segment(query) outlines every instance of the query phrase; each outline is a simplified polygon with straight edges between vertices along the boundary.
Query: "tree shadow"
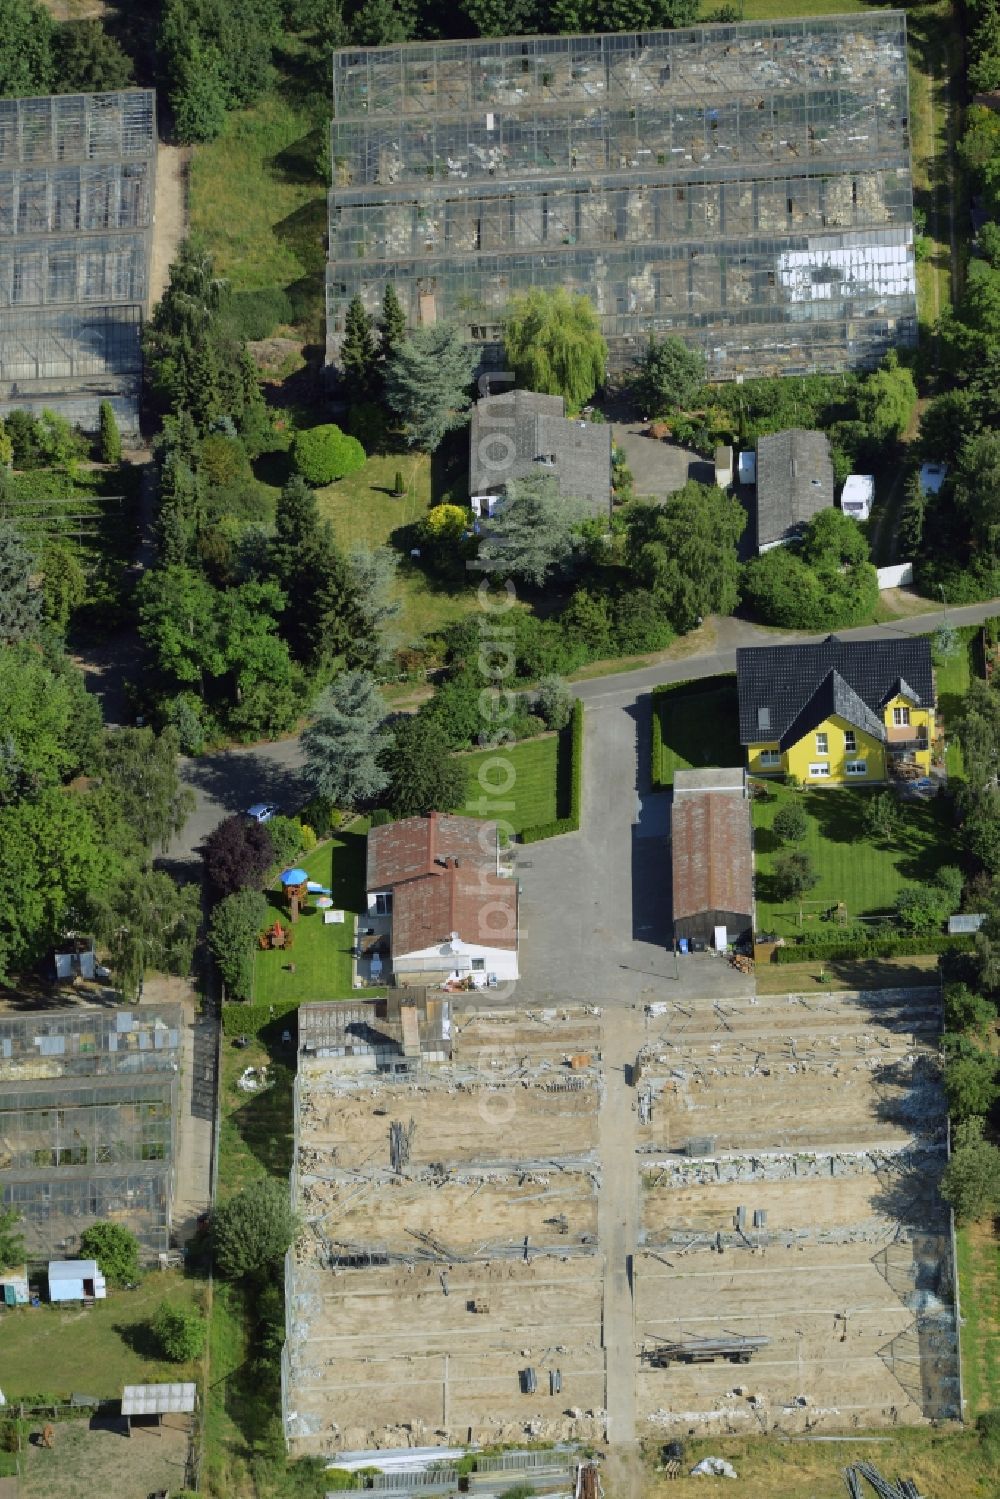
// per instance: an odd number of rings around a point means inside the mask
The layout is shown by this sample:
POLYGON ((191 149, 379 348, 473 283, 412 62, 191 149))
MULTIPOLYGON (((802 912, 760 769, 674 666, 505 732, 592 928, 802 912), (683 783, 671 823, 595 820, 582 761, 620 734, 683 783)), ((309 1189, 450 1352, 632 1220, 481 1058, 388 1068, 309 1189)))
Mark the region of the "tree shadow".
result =
POLYGON ((260 1038, 268 1050, 269 1086, 261 1092, 248 1095, 247 1101, 230 1113, 229 1120, 247 1149, 269 1174, 287 1178, 293 1159, 293 1094, 295 1075, 295 1015, 290 1013, 277 1018, 261 1031, 260 1038), (282 1044, 281 1037, 286 1030, 292 1033, 292 1045, 282 1044))
POLYGON ((288 815, 307 800, 305 783, 300 772, 295 768, 278 764, 258 753, 222 753, 187 762, 184 777, 186 783, 203 791, 223 808, 225 815, 240 812, 255 801, 272 801, 288 815))
MULTIPOLYGON (((318 277, 320 288, 324 283, 326 264, 327 209, 326 197, 321 195, 310 200, 274 225, 274 234, 298 259, 310 279, 318 277)), ((295 305, 295 294, 290 286, 287 290, 295 305)))
POLYGON ((259 455, 252 465, 255 478, 271 486, 281 489, 288 483, 293 471, 292 461, 290 451, 286 449, 275 449, 259 455))
POLYGON ((163 1350, 153 1330, 150 1322, 138 1322, 130 1324, 117 1323, 113 1325, 113 1329, 127 1348, 145 1361, 158 1362, 163 1360, 163 1350))
POLYGON ((315 183, 321 186, 325 185, 317 163, 323 144, 324 131, 317 127, 276 154, 272 159, 272 165, 287 181, 304 184, 315 183))

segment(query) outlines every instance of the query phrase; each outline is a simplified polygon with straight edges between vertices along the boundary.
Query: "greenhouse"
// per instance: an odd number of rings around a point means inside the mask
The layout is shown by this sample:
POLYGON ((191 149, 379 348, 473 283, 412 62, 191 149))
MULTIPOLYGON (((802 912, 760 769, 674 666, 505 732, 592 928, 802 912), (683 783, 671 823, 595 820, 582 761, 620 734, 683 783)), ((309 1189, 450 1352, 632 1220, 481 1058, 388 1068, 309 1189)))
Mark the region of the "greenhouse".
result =
POLYGON ((172 1175, 175 1151, 182 1013, 179 1006, 158 1006, 135 1011, 80 1008, 0 1017, 0 1200, 22 1216, 20 1227, 30 1258, 76 1252, 80 1233, 95 1220, 112 1220, 132 1229, 149 1255, 169 1248, 172 1175))
POLYGON ((494 363, 505 308, 512 296, 533 286, 564 286, 593 300, 616 365, 630 363, 652 333, 679 335, 704 349, 712 377, 833 370, 873 363, 889 346, 913 344, 916 330, 905 18, 901 12, 707 27, 675 32, 417 44, 335 53, 327 356, 336 363, 348 300, 357 293, 376 312, 391 280, 413 325, 456 320, 494 363))
POLYGON ((96 428, 100 400, 110 399, 124 432, 137 432, 141 360, 140 330, 149 295, 156 154, 155 95, 139 89, 114 93, 0 100, 0 414, 15 407, 52 408, 86 428, 96 428))

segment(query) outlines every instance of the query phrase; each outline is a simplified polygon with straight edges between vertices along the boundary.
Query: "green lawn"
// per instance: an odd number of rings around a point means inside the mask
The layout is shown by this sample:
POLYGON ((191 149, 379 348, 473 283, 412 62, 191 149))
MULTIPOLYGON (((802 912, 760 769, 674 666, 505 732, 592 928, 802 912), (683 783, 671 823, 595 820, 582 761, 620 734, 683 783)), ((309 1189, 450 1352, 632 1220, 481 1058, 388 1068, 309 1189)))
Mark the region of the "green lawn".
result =
MULTIPOLYGON (((952 659, 935 664, 935 675, 938 698, 938 710, 947 732, 961 714, 963 701, 974 676, 978 674, 977 656, 978 650, 977 639, 981 629, 976 626, 964 626, 957 631, 961 641, 961 648, 952 659)), ((950 777, 961 778, 964 774, 961 749, 956 739, 948 734, 947 769, 950 777)))
MULTIPOLYGON (((653 711, 659 721, 661 740, 657 764, 653 768, 654 784, 663 787, 672 785, 675 771, 679 769, 744 765, 745 755, 738 738, 738 708, 735 675, 679 684, 653 694, 653 711)), ((656 741, 654 729, 654 753, 656 741)))
POLYGON ((484 795, 489 803, 501 805, 486 809, 484 815, 508 821, 515 831, 553 821, 565 813, 559 806, 559 735, 551 734, 498 750, 485 750, 461 755, 462 762, 468 767, 468 805, 454 809, 476 816, 476 806, 484 795), (503 763, 491 767, 480 780, 480 770, 487 761, 499 759, 503 763), (509 766, 514 772, 514 784, 507 790, 510 774, 509 766))
MULTIPOLYGON (((365 875, 366 825, 359 823, 316 848, 301 862, 310 878, 331 889, 335 907, 345 910, 344 924, 324 925, 322 912, 313 905, 301 915, 295 927, 292 950, 257 951, 255 959, 254 1003, 259 1005, 291 1000, 305 1001, 346 998, 352 995, 351 948, 354 936, 352 917, 361 911, 365 896, 365 875), (292 962, 296 971, 288 971, 292 962)), ((269 900, 268 924, 279 919, 284 926, 288 926, 288 907, 277 884, 266 893, 269 900)))
POLYGON ((964 1390, 969 1417, 973 1417, 981 1411, 1000 1409, 1000 1247, 988 1221, 978 1224, 967 1225, 957 1231, 958 1268, 962 1318, 961 1336, 964 1390))
POLYGON ((202 1375, 201 1363, 176 1365, 160 1359, 147 1327, 161 1300, 200 1305, 205 1289, 203 1282, 185 1278, 181 1271, 155 1271, 146 1274, 136 1291, 109 1291, 108 1299, 88 1308, 46 1306, 8 1310, 0 1320, 4 1393, 8 1400, 29 1395, 48 1394, 67 1397, 74 1392, 118 1398, 125 1383, 197 1380, 202 1375))
POLYGON ((938 801, 900 803, 901 820, 898 832, 889 844, 872 843, 863 829, 863 815, 870 792, 856 788, 791 789, 770 785, 770 799, 754 801, 755 847, 757 874, 757 931, 774 931, 783 936, 807 934, 819 925, 821 912, 843 901, 851 918, 891 913, 901 887, 931 880, 941 864, 953 862, 950 826, 946 807, 938 801), (796 903, 775 900, 770 892, 773 861, 781 846, 770 828, 777 810, 793 797, 807 811, 808 831, 800 847, 809 855, 819 879, 803 903, 803 923, 800 928, 796 903))

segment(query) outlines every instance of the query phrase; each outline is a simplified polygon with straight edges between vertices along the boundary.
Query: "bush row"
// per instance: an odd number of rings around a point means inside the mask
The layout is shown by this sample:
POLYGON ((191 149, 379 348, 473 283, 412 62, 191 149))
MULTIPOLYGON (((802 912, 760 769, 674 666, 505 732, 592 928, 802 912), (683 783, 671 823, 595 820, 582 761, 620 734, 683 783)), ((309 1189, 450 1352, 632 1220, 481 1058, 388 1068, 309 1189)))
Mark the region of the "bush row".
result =
POLYGON ((519 837, 522 844, 530 844, 552 837, 579 830, 581 818, 582 794, 582 774, 584 731, 584 705, 580 699, 574 699, 571 723, 560 745, 559 755, 560 767, 564 757, 567 737, 570 761, 570 780, 569 813, 548 823, 539 824, 523 829, 519 837))
POLYGON ((228 1037, 244 1034, 258 1038, 260 1031, 271 1023, 284 1018, 298 1009, 300 1001, 292 1000, 269 1005, 238 1002, 225 1003, 222 1007, 223 1034, 228 1037))
POLYGON ((851 943, 839 945, 834 941, 809 939, 775 948, 771 961, 778 964, 790 964, 809 960, 846 961, 899 956, 932 955, 955 951, 971 951, 974 947, 974 939, 969 934, 958 935, 892 936, 863 943, 851 943))

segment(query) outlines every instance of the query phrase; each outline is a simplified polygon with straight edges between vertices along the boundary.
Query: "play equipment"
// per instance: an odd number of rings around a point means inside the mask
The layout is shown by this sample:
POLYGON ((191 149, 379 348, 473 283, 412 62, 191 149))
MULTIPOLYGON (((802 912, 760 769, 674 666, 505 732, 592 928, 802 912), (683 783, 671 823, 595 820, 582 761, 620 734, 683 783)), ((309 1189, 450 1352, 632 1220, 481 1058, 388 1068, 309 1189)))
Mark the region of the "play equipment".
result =
POLYGON ((325 896, 332 896, 332 890, 328 887, 322 886, 319 882, 313 881, 307 881, 307 891, 312 894, 317 894, 325 896))
POLYGON ((280 881, 289 903, 289 915, 292 923, 297 921, 301 904, 305 901, 308 890, 309 883, 306 871, 298 867, 292 867, 283 871, 280 876, 280 881))
POLYGON ((285 929, 278 920, 259 934, 258 941, 261 950, 270 950, 277 949, 286 950, 292 946, 293 934, 285 929))

